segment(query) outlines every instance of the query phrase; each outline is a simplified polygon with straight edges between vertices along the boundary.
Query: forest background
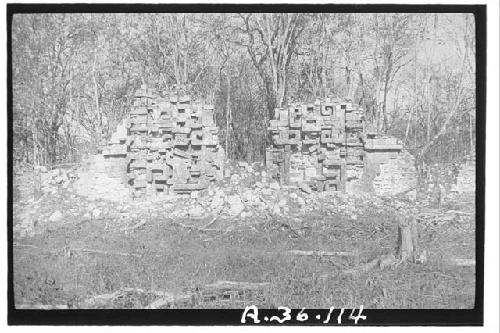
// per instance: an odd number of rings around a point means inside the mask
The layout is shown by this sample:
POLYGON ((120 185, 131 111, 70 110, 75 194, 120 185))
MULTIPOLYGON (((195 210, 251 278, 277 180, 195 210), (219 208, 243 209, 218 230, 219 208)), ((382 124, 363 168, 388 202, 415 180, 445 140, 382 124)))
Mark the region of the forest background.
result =
POLYGON ((265 150, 270 144, 267 127, 275 108, 295 102, 309 102, 329 96, 347 98, 364 108, 368 123, 379 131, 400 138, 419 163, 455 163, 475 151, 476 96, 475 69, 475 22, 472 14, 336 13, 293 13, 111 14, 15 14, 12 23, 12 41, 14 161, 16 165, 48 165, 78 162, 84 154, 95 153, 131 109, 134 93, 143 83, 160 91, 180 89, 216 107, 216 122, 220 129, 220 137, 229 158, 251 162, 264 160, 265 150))

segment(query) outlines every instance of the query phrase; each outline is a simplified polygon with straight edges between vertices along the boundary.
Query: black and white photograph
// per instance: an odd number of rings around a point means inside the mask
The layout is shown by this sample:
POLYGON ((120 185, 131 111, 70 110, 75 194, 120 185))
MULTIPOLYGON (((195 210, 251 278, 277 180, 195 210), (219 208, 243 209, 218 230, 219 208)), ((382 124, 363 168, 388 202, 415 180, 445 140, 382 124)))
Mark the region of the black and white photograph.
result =
MULTIPOLYGON (((62 317, 68 322, 88 309, 103 324, 118 324, 120 320, 100 316, 114 310, 132 310, 140 316, 149 313, 166 318, 162 324, 299 325, 429 324, 482 325, 484 288, 486 60, 486 5, 356 5, 188 5, 7 4, 9 151, 9 310, 13 323, 30 323, 62 317), (424 313, 420 318, 389 316, 390 311, 424 313), (218 313, 212 323, 206 315, 196 318, 196 313, 218 313)), ((137 320, 125 314, 123 324, 137 320)))

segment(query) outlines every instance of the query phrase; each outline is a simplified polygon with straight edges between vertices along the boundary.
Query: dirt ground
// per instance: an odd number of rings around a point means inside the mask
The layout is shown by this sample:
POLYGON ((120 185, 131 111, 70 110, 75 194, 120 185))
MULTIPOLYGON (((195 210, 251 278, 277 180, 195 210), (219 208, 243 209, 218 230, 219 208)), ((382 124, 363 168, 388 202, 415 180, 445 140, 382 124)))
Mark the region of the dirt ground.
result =
POLYGON ((408 262, 394 267, 378 268, 356 275, 345 274, 344 270, 364 263, 383 254, 394 253, 398 234, 394 212, 376 201, 349 197, 355 207, 355 215, 330 208, 336 203, 335 194, 314 200, 315 207, 307 212, 293 211, 282 215, 256 214, 246 218, 208 215, 202 218, 176 217, 169 214, 172 207, 184 205, 183 198, 165 205, 159 203, 138 209, 133 205, 119 205, 108 202, 91 202, 64 188, 58 188, 56 192, 34 197, 32 191, 19 185, 14 190, 14 241, 13 246, 15 302, 17 306, 36 305, 62 305, 71 308, 96 307, 143 308, 158 298, 159 292, 178 294, 203 291, 205 285, 223 280, 228 281, 268 283, 261 291, 236 298, 206 298, 196 302, 172 303, 168 307, 221 308, 242 308, 246 305, 273 308, 280 306, 299 308, 359 307, 383 309, 449 309, 473 307, 475 294, 475 266, 459 266, 449 263, 452 258, 475 259, 475 224, 473 195, 456 196, 445 201, 438 207, 432 204, 419 204, 414 207, 420 212, 429 212, 418 219, 419 247, 427 253, 426 261, 420 264, 408 262), (354 254, 347 256, 298 256, 289 254, 288 250, 339 251, 354 254), (122 292, 105 304, 89 303, 90 298, 113 293, 122 292), (33 232, 22 232, 15 226, 25 222, 29 218, 33 232), (48 219, 57 209, 64 217, 48 219), (88 215, 97 208, 102 213, 88 215))

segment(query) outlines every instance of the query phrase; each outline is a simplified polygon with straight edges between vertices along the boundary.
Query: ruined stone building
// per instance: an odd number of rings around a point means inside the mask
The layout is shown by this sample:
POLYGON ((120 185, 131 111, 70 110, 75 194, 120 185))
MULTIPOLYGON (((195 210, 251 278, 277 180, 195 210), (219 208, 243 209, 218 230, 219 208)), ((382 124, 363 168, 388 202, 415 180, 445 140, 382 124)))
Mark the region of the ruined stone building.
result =
POLYGON ((454 190, 460 193, 467 192, 475 192, 476 188, 476 158, 475 153, 466 157, 464 162, 461 166, 458 173, 456 183, 454 190))
MULTIPOLYGON (((367 129, 363 109, 345 100, 327 98, 312 104, 295 104, 276 109, 274 118, 269 125, 273 145, 266 150, 266 164, 268 175, 283 184, 307 186, 313 191, 370 191, 380 194, 393 194, 407 190, 416 185, 416 174, 413 157, 405 151, 398 139, 380 135, 367 129)), ((210 105, 192 102, 187 94, 159 94, 144 86, 136 92, 134 104, 129 116, 121 124, 103 149, 99 163, 94 163, 93 177, 101 182, 127 187, 134 194, 154 194, 163 193, 184 194, 205 189, 210 183, 222 179, 225 160, 224 150, 219 143, 218 130, 214 121, 214 108, 210 105)))
POLYGON ((274 119, 270 121, 269 130, 272 136, 273 146, 266 150, 266 164, 269 174, 283 184, 304 184, 317 191, 374 191, 380 194, 391 194, 407 190, 415 185, 416 176, 412 156, 403 150, 403 146, 396 138, 379 135, 366 129, 364 114, 362 108, 345 100, 327 98, 312 104, 295 104, 276 109, 274 119))
POLYGON ((198 103, 193 103, 188 95, 166 94, 162 96, 144 86, 136 92, 134 104, 129 116, 118 128, 102 151, 107 174, 112 177, 120 177, 123 184, 128 184, 133 193, 173 193, 180 194, 207 188, 210 182, 222 179, 225 153, 218 140, 218 130, 214 122, 214 106, 198 103))

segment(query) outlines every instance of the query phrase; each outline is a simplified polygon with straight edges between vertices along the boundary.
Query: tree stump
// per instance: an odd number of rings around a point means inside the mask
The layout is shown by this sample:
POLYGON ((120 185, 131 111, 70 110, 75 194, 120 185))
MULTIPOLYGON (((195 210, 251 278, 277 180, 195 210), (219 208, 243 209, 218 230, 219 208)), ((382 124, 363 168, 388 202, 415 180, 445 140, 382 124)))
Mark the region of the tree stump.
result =
POLYGON ((398 226, 398 235, 397 256, 400 260, 405 261, 409 260, 414 261, 417 253, 418 247, 417 241, 418 237, 418 233, 416 223, 416 219, 414 215, 408 216, 404 216, 400 214, 398 216, 399 223, 398 226))
POLYGON ((39 169, 35 168, 34 174, 33 195, 35 200, 37 200, 43 195, 42 186, 42 178, 41 173, 39 169))

